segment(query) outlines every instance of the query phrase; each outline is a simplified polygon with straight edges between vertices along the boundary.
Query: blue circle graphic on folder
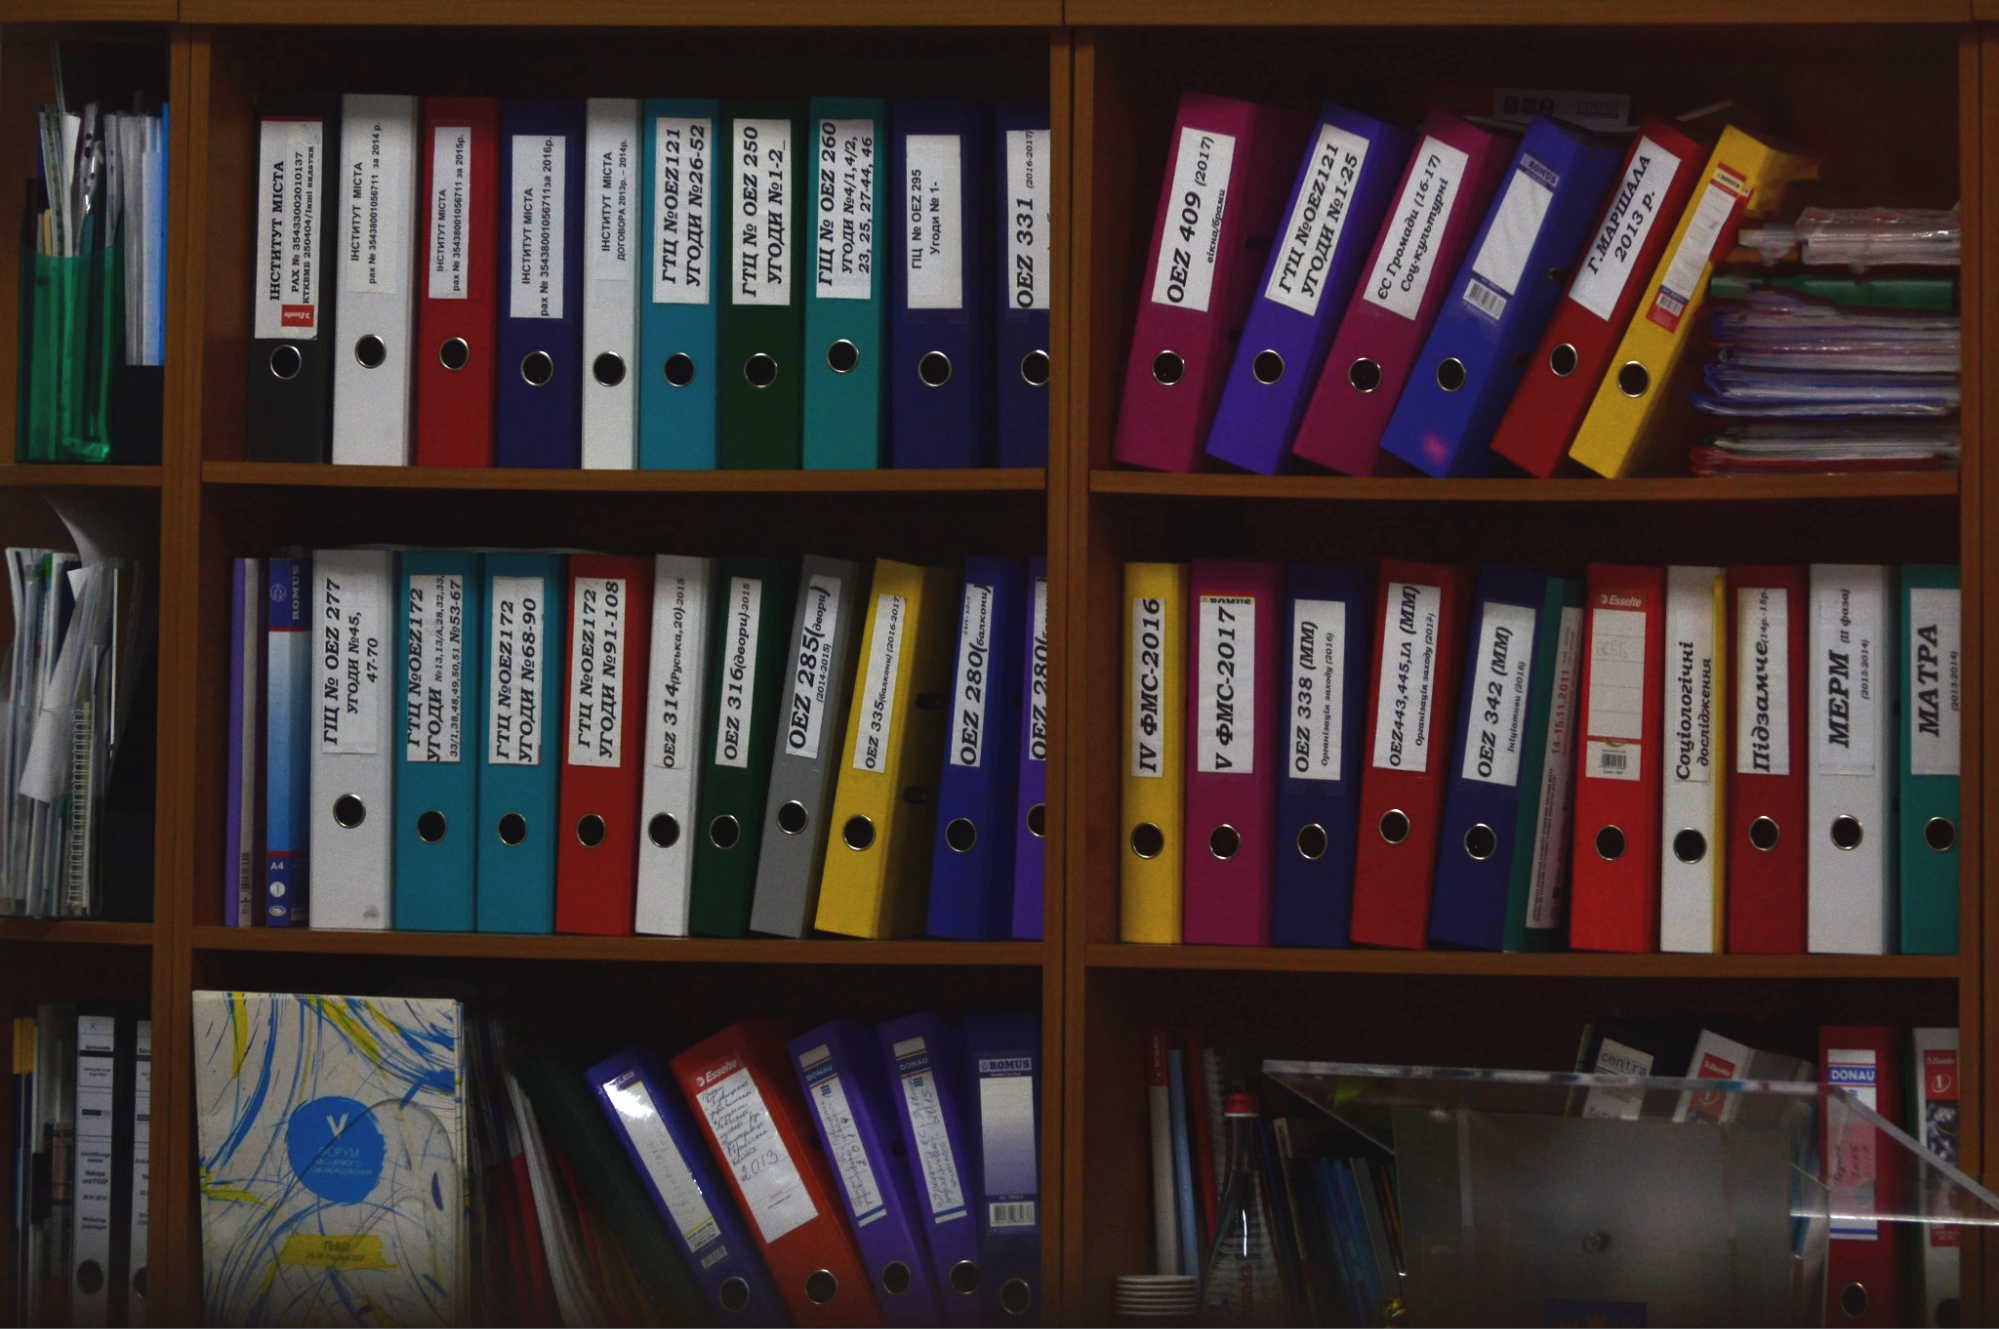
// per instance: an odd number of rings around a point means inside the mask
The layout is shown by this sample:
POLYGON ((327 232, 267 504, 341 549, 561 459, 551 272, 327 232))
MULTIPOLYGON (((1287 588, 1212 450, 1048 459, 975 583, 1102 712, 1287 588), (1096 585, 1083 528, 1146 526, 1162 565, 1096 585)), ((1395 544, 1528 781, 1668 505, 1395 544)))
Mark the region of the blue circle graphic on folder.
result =
POLYGON ((293 1172, 310 1191, 328 1201, 352 1204, 365 1200, 381 1181, 387 1146, 380 1129, 367 1107, 352 1098, 330 1096, 312 1100, 291 1113, 286 1132, 287 1155, 293 1172))

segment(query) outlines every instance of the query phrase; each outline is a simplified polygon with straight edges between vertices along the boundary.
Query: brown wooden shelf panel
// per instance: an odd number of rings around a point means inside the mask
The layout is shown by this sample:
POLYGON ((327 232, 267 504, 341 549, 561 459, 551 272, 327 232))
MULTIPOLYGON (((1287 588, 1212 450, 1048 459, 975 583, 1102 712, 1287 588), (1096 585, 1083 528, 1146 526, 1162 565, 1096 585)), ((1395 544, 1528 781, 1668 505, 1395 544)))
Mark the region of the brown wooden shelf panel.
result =
POLYGON ((1184 497, 1306 499, 1361 501, 1436 502, 1703 502, 1954 497, 1961 491, 1956 472, 1703 478, 1673 477, 1618 479, 1567 478, 1544 480, 1502 478, 1350 477, 1324 475, 1262 475, 1096 470, 1089 476, 1092 493, 1184 497))
POLYGON ((1107 969, 1224 970, 1437 975, 1603 978, 1769 979, 1906 979, 1956 981, 1960 976, 1959 956, 1723 955, 1576 953, 1515 953, 1196 946, 1155 946, 1131 944, 1091 944, 1085 951, 1088 966, 1107 969))
POLYGON ((1044 947, 1038 942, 963 942, 923 939, 875 941, 831 939, 614 937, 249 928, 198 926, 191 931, 193 950, 602 961, 812 965, 997 966, 1036 967, 1043 963, 1044 947))
POLYGON ((0 465, 0 487, 80 487, 156 489, 162 485, 163 467, 156 465, 120 466, 116 465, 12 463, 0 465))
MULTIPOLYGON (((1066 0, 1065 13, 1069 25, 1138 26, 1385 26, 1488 25, 1497 21, 1513 26, 1554 25, 1718 25, 1808 23, 1961 23, 1973 17, 1973 0, 1762 0, 1749 6, 1732 0, 1635 0, 1613 8, 1591 0, 1512 0, 1500 11, 1488 0, 1418 0, 1387 6, 1372 0, 1249 0, 1221 6, 1205 0, 1066 0)), ((1991 0, 1976 0, 1979 17, 1990 17, 1991 0)))
POLYGON ((931 492, 1021 492, 1045 490, 1047 481, 1044 468, 889 469, 875 470, 746 470, 678 471, 344 466, 320 464, 208 461, 202 467, 206 484, 367 489, 418 489, 487 491, 614 492, 853 492, 876 493, 931 492))
POLYGON ((0 943, 38 943, 149 947, 155 938, 151 923, 115 922, 92 920, 0 918, 0 943))
POLYGON ((182 23, 302 25, 397 25, 498 27, 593 26, 693 27, 858 26, 990 27, 1009 26, 1054 26, 1063 23, 1063 0, 982 0, 978 3, 939 3, 935 0, 683 0, 669 5, 655 0, 572 0, 551 6, 538 0, 435 0, 421 5, 404 0, 180 0, 179 15, 182 23))

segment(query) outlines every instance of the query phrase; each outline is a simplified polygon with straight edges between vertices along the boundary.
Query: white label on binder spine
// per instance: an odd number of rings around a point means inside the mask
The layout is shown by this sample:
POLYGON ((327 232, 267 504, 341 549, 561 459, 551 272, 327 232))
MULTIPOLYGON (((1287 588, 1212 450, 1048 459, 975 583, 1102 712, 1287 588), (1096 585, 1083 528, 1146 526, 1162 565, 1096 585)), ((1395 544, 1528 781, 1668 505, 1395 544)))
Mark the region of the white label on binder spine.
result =
POLYGON ((1742 587, 1738 589, 1737 622, 1737 773, 1789 776, 1790 746, 1788 688, 1788 594, 1786 588, 1742 587))
POLYGON ((1813 769, 1816 774, 1870 776, 1876 774, 1878 718, 1880 707, 1880 619, 1883 583, 1878 574, 1871 579, 1830 583, 1820 580, 1813 588, 1819 654, 1812 667, 1818 672, 1812 694, 1814 716, 1812 722, 1813 769))
POLYGON ((652 675, 658 689, 649 702, 660 723, 658 746, 649 754, 650 765, 664 771, 690 771, 694 766, 696 736, 688 731, 695 718, 688 707, 699 690, 699 674, 705 663, 701 598, 705 591, 705 581, 687 576, 656 579, 651 651, 652 675))
POLYGON ((1383 224, 1387 236, 1363 290, 1366 299, 1408 320, 1418 315, 1469 163, 1467 153, 1427 135, 1412 157, 1401 196, 1383 224))
POLYGON ((1705 570, 1692 570, 1699 575, 1686 594, 1681 594, 1681 569, 1669 570, 1669 589, 1666 610, 1666 678, 1665 709, 1666 781, 1681 784, 1711 784, 1714 767, 1716 653, 1712 594, 1696 594, 1712 583, 1705 570))
POLYGON ((1372 766, 1385 769, 1425 772, 1432 731, 1436 667, 1440 644, 1442 587, 1391 582, 1385 596, 1387 613, 1374 730, 1372 766))
POLYGON ((1560 927, 1564 894, 1564 865, 1568 845, 1569 787, 1577 709, 1583 614, 1580 606, 1566 606, 1562 609, 1539 800, 1526 927, 1534 930, 1560 927))
POLYGON ((910 309, 956 310, 963 307, 963 208, 961 145, 959 135, 908 135, 905 139, 904 219, 907 262, 907 300, 910 309))
MULTIPOLYGON (((1644 1090, 1633 1087, 1596 1086, 1587 1092, 1581 1116, 1587 1118, 1635 1120, 1640 1117, 1644 1099, 1644 1090)), ((1651 1075, 1655 1055, 1605 1037, 1601 1044, 1595 1065, 1589 1069, 1591 1075, 1641 1077, 1651 1075)))
POLYGON ((433 129, 433 162, 429 185, 430 223, 427 293, 429 299, 463 300, 469 298, 469 269, 472 127, 440 125, 433 129))
POLYGON ((698 1092, 697 1100, 766 1245, 818 1217, 816 1207, 780 1135, 749 1068, 740 1067, 698 1092))
POLYGON ((747 768, 749 757, 751 716, 750 709, 754 695, 758 640, 760 632, 761 579, 734 577, 730 582, 723 623, 726 636, 719 692, 714 761, 719 765, 747 768))
POLYGON ((1264 296, 1309 317, 1316 316, 1325 288, 1325 281, 1351 210, 1353 193, 1371 144, 1365 139, 1333 124, 1321 124, 1308 171, 1279 239, 1282 254, 1273 266, 1264 296))
POLYGON ((623 678, 627 583, 623 578, 576 577, 572 583, 574 628, 571 634, 568 763, 574 766, 616 768, 621 760, 623 678))
POLYGON ((1347 642, 1347 604, 1339 600, 1300 599, 1294 602, 1288 726, 1289 732, 1287 774, 1296 780, 1337 781, 1342 778, 1344 671, 1347 642))
POLYGON ((1708 182, 1674 251, 1646 318, 1671 333, 1677 329, 1680 320, 1699 289, 1726 225, 1749 192, 1746 182, 1729 168, 1717 163, 1714 177, 1708 182))
POLYGON ((324 201, 320 197, 324 123, 316 119, 265 119, 260 125, 260 266, 253 334, 258 339, 315 340, 318 331, 317 310, 321 302, 319 254, 324 238, 319 232, 324 201))
POLYGON ((1236 141, 1234 136, 1183 126, 1173 167, 1171 192, 1166 203, 1167 218, 1161 237, 1152 294, 1153 303, 1207 313, 1221 240, 1236 141))
POLYGON ((513 196, 505 202, 505 213, 515 237, 511 255, 509 317, 560 319, 564 314, 566 159, 567 141, 560 135, 513 135, 511 150, 513 196))
POLYGON ((322 753, 371 754, 378 752, 377 727, 388 681, 393 642, 385 630, 387 621, 382 602, 385 588, 367 574, 352 577, 328 560, 319 568, 320 648, 319 748, 322 753))
POLYGON ((791 188, 792 125, 789 119, 739 119, 732 122, 736 194, 731 206, 734 219, 731 253, 735 265, 731 303, 738 306, 788 306, 791 301, 792 237, 791 188))
POLYGON ((638 204, 636 175, 640 147, 626 134, 612 138, 609 134, 598 158, 590 164, 590 267, 592 279, 600 281, 628 281, 632 268, 638 204))
POLYGON ((1255 766, 1256 599, 1252 596, 1232 595, 1200 596, 1198 625, 1200 648, 1197 685, 1197 772, 1253 775, 1255 766))
POLYGON ((342 186, 347 192, 347 228, 343 251, 347 291, 397 296, 403 289, 404 266, 409 260, 409 201, 394 198, 399 188, 408 188, 414 125, 396 117, 349 117, 343 127, 348 154, 342 186))
POLYGON ((1513 172, 1472 264, 1472 273, 1464 298, 1477 311, 1494 319, 1502 318, 1508 299, 1516 293, 1560 178, 1558 174, 1534 156, 1522 152, 1519 167, 1513 172))
POLYGON ((898 660, 906 630, 907 598, 883 592, 877 596, 863 689, 857 700, 862 708, 851 764, 855 770, 879 774, 886 772, 894 715, 898 660))
POLYGON ((1517 786, 1538 611, 1530 607, 1488 600, 1485 605, 1477 652, 1478 671, 1468 709, 1469 720, 1461 778, 1511 787, 1517 786))
POLYGON ((925 1040, 920 1034, 892 1045, 918 1165, 934 1223, 942 1223, 968 1216, 957 1165, 925 1040))
POLYGON ((991 675, 994 587, 967 582, 964 592, 948 760, 950 765, 972 768, 980 767, 987 695, 991 675))
POLYGON ((804 611, 791 685, 790 704, 785 733, 785 753, 789 756, 815 761, 819 755, 824 716, 833 701, 830 695, 841 594, 840 579, 821 574, 810 577, 804 595, 804 611))
POLYGON ((405 761, 425 763, 456 763, 460 760, 465 611, 463 575, 424 573, 409 576, 407 591, 408 648, 405 661, 405 761))
POLYGON ((799 1055, 799 1065, 826 1150, 840 1177, 855 1228, 859 1229, 887 1216, 886 1204, 840 1077, 827 1045, 819 1045, 799 1055))
POLYGON ((1033 587, 1032 647, 1033 653, 1024 702, 1028 709, 1027 744, 1026 759, 1035 762, 1045 762, 1048 736, 1048 697, 1049 691, 1048 668, 1047 583, 1045 578, 1036 578, 1033 587))
POLYGON ((489 585, 493 631, 489 662, 488 697, 488 762, 498 765, 538 765, 541 752, 541 705, 545 671, 547 610, 544 581, 541 577, 493 576, 489 585))
POLYGON ((1168 720, 1163 711, 1164 672, 1168 665, 1165 658, 1166 600, 1154 597, 1134 597, 1131 610, 1131 739, 1130 774, 1135 777, 1158 778, 1163 776, 1163 738, 1168 720))
POLYGON ((1603 219, 1586 250, 1567 297, 1602 320, 1609 321, 1631 277, 1635 263, 1653 227, 1660 221, 1659 211, 1683 162, 1649 138, 1641 136, 1603 219))
POLYGON ((1961 592, 1956 588, 1912 588, 1908 589, 1910 634, 1908 662, 1912 704, 1909 725, 1910 773, 1916 776, 1959 776, 1960 768, 1961 667, 1960 622, 1961 592))
POLYGON ((1048 183, 1048 131, 1041 129, 1015 129, 1006 132, 1008 200, 1003 211, 1007 233, 1006 256, 1010 307, 1019 311, 1049 308, 1049 239, 1051 223, 1048 183))
POLYGON ((818 151, 815 252, 817 292, 822 299, 867 300, 873 298, 877 129, 874 119, 823 119, 817 123, 818 151))
POLYGON ((707 118, 655 117, 654 216, 651 287, 654 304, 707 305, 710 301, 712 261, 711 209, 713 122, 707 118))
POLYGON ((704 1249, 722 1238, 716 1220, 685 1160, 666 1127, 644 1079, 633 1073, 603 1088, 625 1129, 627 1136, 691 1254, 702 1259, 703 1269, 728 1253, 721 1251, 704 1258, 704 1249))
POLYGON ((1645 611, 1597 607, 1592 614, 1590 632, 1590 681, 1584 730, 1587 739, 1583 772, 1586 777, 1632 781, 1642 778, 1647 643, 1645 611))

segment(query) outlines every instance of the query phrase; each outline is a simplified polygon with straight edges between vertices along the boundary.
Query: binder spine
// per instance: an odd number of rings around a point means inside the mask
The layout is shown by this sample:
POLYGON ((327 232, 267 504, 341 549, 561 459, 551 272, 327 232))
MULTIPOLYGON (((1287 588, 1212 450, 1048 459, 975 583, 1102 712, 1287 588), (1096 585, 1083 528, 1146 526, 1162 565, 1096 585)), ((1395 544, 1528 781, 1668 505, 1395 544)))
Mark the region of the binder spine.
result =
POLYGON ((283 182, 280 189, 259 192, 253 235, 278 235, 282 241, 274 251, 257 246, 251 284, 253 303, 246 394, 246 457, 251 461, 325 462, 332 434, 333 346, 337 333, 332 289, 336 187, 335 164, 341 156, 341 117, 338 97, 314 97, 265 112, 259 123, 259 176, 283 182), (295 232, 286 223, 295 214, 313 218, 315 226, 295 232))
POLYGON ((417 291, 415 462, 423 466, 491 466, 493 462, 497 337, 495 290, 499 186, 498 126, 501 102, 495 98, 426 98, 421 141, 420 207, 417 291))
POLYGON ((1720 816, 1726 726, 1722 723, 1730 695, 1725 684, 1727 628, 1721 619, 1725 573, 1720 567, 1674 567, 1668 568, 1664 628, 1664 719, 1661 847, 1661 951, 1707 953, 1720 950, 1720 892, 1724 849, 1720 816))
POLYGON ((640 131, 640 104, 636 99, 594 98, 587 101, 584 158, 587 230, 583 268, 581 382, 581 465, 586 469, 632 469, 636 464, 638 396, 637 382, 638 318, 643 137, 640 131))
POLYGON ((579 463, 582 377, 580 314, 583 278, 584 106, 578 101, 509 101, 502 104, 499 152, 503 197, 513 201, 503 214, 498 249, 498 352, 496 370, 495 464, 512 467, 573 468, 579 463))
POLYGON ((304 927, 308 922, 310 871, 311 741, 314 706, 311 695, 313 644, 310 630, 312 565, 306 557, 281 557, 271 559, 267 652, 268 680, 265 823, 266 850, 263 868, 264 924, 273 927, 304 927))
POLYGON ((485 709, 479 743, 479 846, 476 854, 478 930, 483 932, 548 933, 554 931, 558 798, 559 740, 566 686, 567 560, 559 554, 494 553, 484 556, 485 595, 482 658, 485 709))
POLYGON ((967 1073, 977 1122, 980 1189, 977 1214, 981 1256, 981 1289, 987 1323, 1038 1324, 1040 1316, 1039 1098, 1041 1046, 1039 1017, 1033 1014, 971 1016, 966 1019, 967 1073))
POLYGON ((1048 458, 1050 358, 1049 313, 1053 276, 1050 260, 1054 160, 1048 99, 1004 99, 994 104, 993 166, 996 209, 995 271, 996 349, 994 368, 997 430, 996 461, 1002 467, 1046 467, 1048 458))
POLYGON ((1956 565, 1907 565, 1901 569, 1901 703, 1899 756, 1900 804, 1899 868, 1901 949, 1907 954, 1955 954, 1959 948, 1959 784, 1963 683, 1960 572, 1956 565))
POLYGON ((233 560, 231 598, 230 701, 223 925, 248 928, 256 921, 255 901, 261 857, 259 853, 260 759, 263 752, 261 725, 264 596, 263 559, 245 558, 233 560))
POLYGON ((962 1035, 934 1013, 921 1013, 883 1024, 876 1032, 884 1062, 893 1077, 894 1110, 914 1184, 920 1225, 925 1233, 935 1287, 946 1326, 965 1327, 980 1324, 980 1255, 976 1222, 971 1128, 964 1096, 964 1056, 962 1035))
POLYGON ((719 103, 712 100, 648 99, 643 105, 644 177, 642 244, 646 260, 638 291, 640 330, 639 362, 634 371, 639 413, 638 467, 651 470, 713 470, 716 464, 719 363, 717 358, 718 286, 727 271, 721 256, 726 246, 723 146, 720 139, 719 103))
POLYGON ((637 933, 685 936, 689 930, 696 809, 701 765, 699 746, 714 688, 706 673, 716 600, 716 560, 662 555, 655 559, 640 816, 635 921, 637 933))
POLYGON ((801 153, 806 144, 805 105, 793 102, 724 102, 719 197, 727 202, 726 223, 717 227, 717 262, 728 281, 720 287, 718 392, 719 396, 718 465, 727 468, 798 469, 802 447, 804 270, 800 229, 801 153))
POLYGON ((337 464, 408 465, 413 434, 412 367, 416 299, 412 258, 415 236, 418 100, 410 96, 349 94, 342 99, 343 129, 334 277, 339 339, 327 348, 333 360, 333 430, 331 460, 337 464))
POLYGON ((1577 579, 1550 576, 1535 645, 1536 659, 1549 667, 1536 670, 1520 778, 1521 799, 1509 884, 1504 950, 1511 952, 1554 950, 1566 946, 1566 904, 1570 803, 1574 774, 1573 754, 1583 635, 1583 584, 1577 579))
POLYGON ((313 924, 324 928, 385 929, 391 927, 393 891, 394 671, 384 654, 396 638, 395 555, 384 549, 317 550, 313 557, 314 697, 341 696, 340 708, 319 707, 315 713, 310 764, 311 807, 310 842, 319 881, 313 924))
POLYGON ((71 1325, 114 1325, 111 1318, 114 1142, 117 1020, 110 1005, 86 1006, 78 1012, 75 1066, 64 1070, 74 1077, 75 1126, 73 1235, 67 1276, 71 1325))
POLYGON ((394 898, 395 927, 402 930, 471 931, 476 924, 477 734, 483 689, 478 640, 482 599, 481 557, 471 553, 411 551, 400 556, 396 584, 397 653, 396 658, 394 880, 401 885, 394 898))
POLYGON ((1044 934, 1047 803, 1047 765, 1049 726, 1049 593, 1046 558, 1037 555, 1028 561, 1028 620, 1021 671, 1019 771, 1015 834, 1012 937, 1023 940, 1041 940, 1044 934))
POLYGON ((802 462, 805 469, 873 469, 886 464, 888 407, 886 291, 892 192, 887 166, 889 138, 888 104, 881 99, 814 97, 809 108, 811 184, 804 207, 810 220, 808 281, 804 298, 802 462))
POLYGON ((1810 571, 1811 618, 1807 628, 1809 742, 1807 784, 1809 828, 1807 946, 1813 952, 1885 955, 1897 951, 1899 911, 1895 885, 1897 827, 1893 800, 1897 769, 1895 710, 1897 661, 1895 587, 1892 569, 1874 565, 1812 564, 1810 571))

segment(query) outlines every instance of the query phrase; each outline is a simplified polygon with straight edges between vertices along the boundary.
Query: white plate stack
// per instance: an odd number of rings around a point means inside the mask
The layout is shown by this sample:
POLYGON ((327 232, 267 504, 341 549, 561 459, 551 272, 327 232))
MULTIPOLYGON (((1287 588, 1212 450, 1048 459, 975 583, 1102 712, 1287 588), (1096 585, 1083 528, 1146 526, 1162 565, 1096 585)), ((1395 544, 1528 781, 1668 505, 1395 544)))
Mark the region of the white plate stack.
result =
POLYGON ((1116 1287, 1116 1312, 1123 1325, 1165 1326, 1193 1326, 1198 1318, 1200 1288, 1198 1279, 1190 1275, 1160 1275, 1138 1274, 1118 1276, 1116 1287))

